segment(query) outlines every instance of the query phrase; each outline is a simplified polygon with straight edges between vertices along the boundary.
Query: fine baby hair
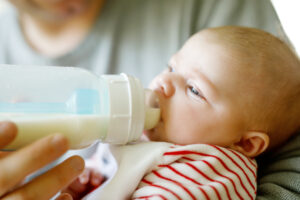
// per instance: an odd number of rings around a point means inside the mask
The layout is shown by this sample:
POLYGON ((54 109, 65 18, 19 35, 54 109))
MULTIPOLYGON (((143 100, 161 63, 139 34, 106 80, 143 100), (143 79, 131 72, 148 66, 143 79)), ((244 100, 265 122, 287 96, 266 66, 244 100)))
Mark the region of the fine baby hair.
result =
POLYGON ((239 68, 236 69, 242 78, 245 77, 240 83, 240 87, 244 93, 240 94, 244 100, 244 107, 247 112, 245 114, 249 124, 253 129, 265 132, 270 136, 270 144, 269 148, 275 147, 281 144, 300 128, 300 62, 298 57, 288 45, 276 37, 266 32, 254 28, 231 26, 227 26, 204 30, 211 34, 211 39, 224 44, 225 50, 232 51, 234 56, 231 58, 233 62, 239 63, 239 68))

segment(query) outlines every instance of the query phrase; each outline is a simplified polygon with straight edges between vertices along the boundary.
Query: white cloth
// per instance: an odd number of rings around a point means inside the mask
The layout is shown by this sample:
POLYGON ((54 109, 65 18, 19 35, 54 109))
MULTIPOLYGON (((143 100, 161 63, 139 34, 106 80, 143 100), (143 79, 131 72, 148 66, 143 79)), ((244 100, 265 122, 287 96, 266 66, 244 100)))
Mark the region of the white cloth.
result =
POLYGON ((118 169, 114 176, 104 185, 89 195, 87 199, 121 200, 133 198, 136 199, 185 199, 183 200, 196 199, 255 199, 256 189, 256 162, 235 151, 213 145, 199 144, 181 146, 160 142, 147 142, 131 145, 112 147, 112 152, 118 165, 118 169))

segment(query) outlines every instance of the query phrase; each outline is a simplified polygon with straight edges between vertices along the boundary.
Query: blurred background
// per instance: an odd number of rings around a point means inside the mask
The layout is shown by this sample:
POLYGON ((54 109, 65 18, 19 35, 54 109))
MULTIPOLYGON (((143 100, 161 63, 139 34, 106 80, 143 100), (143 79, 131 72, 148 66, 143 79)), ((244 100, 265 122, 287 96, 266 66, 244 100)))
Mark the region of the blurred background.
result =
POLYGON ((299 10, 300 8, 300 1, 298 0, 272 0, 272 2, 278 14, 280 20, 285 31, 297 52, 299 56, 300 54, 300 28, 299 24, 300 14, 299 10))
MULTIPOLYGON (((286 33, 295 49, 298 54, 299 56, 300 54, 300 28, 299 24, 300 14, 299 10, 300 8, 300 0, 271 0, 278 14, 279 18, 286 33)), ((11 6, 8 4, 6 0, 0 0, 0 12, 2 12, 7 6, 11 6)))

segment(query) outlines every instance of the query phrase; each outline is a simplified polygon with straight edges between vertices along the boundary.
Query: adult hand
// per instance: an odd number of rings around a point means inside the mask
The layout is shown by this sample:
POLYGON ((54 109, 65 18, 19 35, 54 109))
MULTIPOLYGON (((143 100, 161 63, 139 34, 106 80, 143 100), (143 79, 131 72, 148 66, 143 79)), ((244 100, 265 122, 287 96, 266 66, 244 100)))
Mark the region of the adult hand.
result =
MULTIPOLYGON (((6 152, 0 151, 0 198, 5 200, 22 199, 24 200, 29 199, 49 199, 53 196, 60 190, 70 184, 84 169, 84 160, 78 156, 71 157, 52 169, 40 176, 25 184, 21 185, 20 184, 25 177, 30 174, 53 161, 59 157, 68 150, 68 140, 59 134, 55 134, 39 140, 24 148, 14 152, 6 152)), ((2 149, 14 139, 17 134, 17 128, 13 123, 7 122, 0 122, 0 149, 2 149)), ((63 195, 58 199, 71 199, 67 196, 63 195)))

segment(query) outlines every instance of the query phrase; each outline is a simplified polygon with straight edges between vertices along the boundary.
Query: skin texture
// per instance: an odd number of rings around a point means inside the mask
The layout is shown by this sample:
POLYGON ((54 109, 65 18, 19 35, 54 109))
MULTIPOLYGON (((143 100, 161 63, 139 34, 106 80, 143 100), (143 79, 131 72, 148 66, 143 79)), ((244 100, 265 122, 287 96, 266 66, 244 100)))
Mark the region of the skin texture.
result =
MULTIPOLYGON (((9 0, 19 11, 19 19, 23 33, 29 45, 38 53, 51 58, 61 56, 71 51, 79 45, 85 38, 92 26, 95 20, 100 13, 105 0, 9 0)), ((50 145, 51 137, 38 143, 40 145, 31 145, 26 151, 22 149, 19 152, 24 154, 14 154, 0 161, 0 165, 1 172, 6 172, 8 168, 2 169, 2 163, 9 159, 20 168, 10 171, 14 174, 16 170, 20 175, 12 175, 15 179, 11 181, 11 174, 4 173, 0 175, 0 197, 4 195, 9 191, 14 191, 5 197, 7 199, 48 199, 71 182, 74 178, 82 172, 83 164, 82 159, 78 157, 73 157, 56 167, 54 171, 47 173, 27 186, 23 186, 21 190, 12 189, 30 173, 38 169, 56 159, 68 149, 66 140, 61 138, 57 141, 62 141, 60 145, 60 149, 55 150, 50 145), (81 170, 71 170, 74 166, 73 161, 79 162, 78 166, 81 170), (35 155, 36 160, 30 160, 31 155, 35 155), (43 160, 45 155, 49 155, 47 160, 43 160), (23 161, 18 160, 23 157, 23 161)), ((5 129, 4 133, 8 133, 0 139, 0 147, 2 148, 13 139, 16 132, 9 124, 10 128, 5 129)), ((101 175, 92 173, 100 182, 92 182, 90 189, 100 184, 103 177, 101 175)), ((71 195, 65 194, 57 199, 72 199, 71 195)), ((1 152, 0 159, 8 154, 1 152)))
MULTIPOLYGON (((0 177, 0 195, 1 199, 44 199, 48 199, 55 195, 60 190, 70 184, 84 169, 84 160, 78 156, 73 156, 54 168, 44 174, 25 184, 22 184, 22 180, 28 175, 48 164, 56 159, 67 151, 68 147, 68 141, 62 136, 57 134, 42 139, 26 147, 15 152, 8 153, 0 151, 0 168, 1 172, 0 177)), ((13 123, 5 122, 0 122, 0 149, 2 149, 16 137, 17 133, 17 128, 13 123)), ((61 197, 66 199, 69 195, 61 197)))
POLYGON ((29 13, 39 19, 45 20, 46 21, 50 21, 54 23, 61 21, 69 20, 72 18, 76 17, 86 11, 90 5, 96 1, 97 0, 71 0, 73 1, 67 0, 10 0, 10 2, 14 4, 18 8, 23 11, 29 13))
POLYGON ((299 87, 300 83, 299 60, 286 44, 270 34, 253 28, 227 26, 203 30, 190 38, 185 44, 169 61, 169 68, 154 79, 150 88, 156 91, 159 97, 162 116, 160 122, 156 128, 145 132, 149 139, 153 141, 164 141, 182 145, 198 143, 206 143, 234 149, 249 157, 255 157, 263 153, 266 149, 270 150, 282 144, 300 128, 299 119, 300 111, 300 94, 299 87))
POLYGON ((153 141, 165 141, 177 144, 188 145, 186 144, 204 143, 228 147, 246 154, 245 150, 253 150, 254 145, 250 148, 244 145, 248 143, 243 141, 250 136, 259 138, 263 144, 263 149, 259 148, 249 154, 252 157, 257 155, 265 149, 268 143, 268 139, 265 133, 257 132, 248 128, 242 111, 243 99, 237 96, 245 88, 240 88, 240 83, 245 77, 246 73, 235 70, 241 63, 233 61, 231 58, 235 54, 229 50, 216 40, 212 40, 210 34, 206 32, 200 32, 189 39, 179 52, 178 52, 169 60, 169 68, 164 72, 156 77, 151 84, 150 88, 156 91, 159 97, 162 116, 160 123, 156 128, 145 132, 149 139, 153 141))
POLYGON ((38 53, 47 57, 52 58, 58 57, 66 54, 73 50, 85 39, 93 25, 94 22, 99 15, 104 4, 104 0, 9 0, 19 9, 19 21, 24 35, 29 45, 38 53))
POLYGON ((208 143, 228 147, 234 142, 238 141, 243 131, 242 122, 238 110, 239 110, 231 100, 230 95, 222 89, 230 86, 224 78, 223 74, 214 72, 221 70, 225 67, 228 68, 229 64, 225 66, 226 58, 223 53, 223 49, 217 45, 213 45, 205 41, 205 37, 197 36, 190 39, 179 52, 172 57, 169 63, 169 69, 164 72, 154 79, 150 88, 156 91, 159 96, 162 115, 161 123, 153 130, 146 133, 151 141, 167 141, 173 143, 179 144, 208 143))
MULTIPOLYGON (((277 141, 268 131, 274 127, 278 127, 276 119, 282 120, 286 118, 280 112, 269 112, 275 110, 282 110, 281 105, 287 102, 284 96, 288 97, 295 92, 288 92, 287 96, 281 89, 280 83, 276 84, 279 79, 282 84, 289 80, 294 80, 285 85, 285 90, 294 91, 299 94, 299 61, 283 43, 269 34, 255 29, 236 27, 220 27, 220 28, 204 30, 191 37, 179 51, 171 57, 168 68, 154 79, 149 87, 158 94, 161 111, 161 119, 156 128, 144 132, 150 141, 161 141, 184 145, 199 143, 204 143, 222 146, 238 151, 249 157, 256 157, 265 151, 269 145, 269 136, 273 141, 277 141), (290 76, 291 70, 295 72, 296 76, 290 76)), ((68 187, 73 197, 83 193, 82 189, 96 178, 92 170, 83 182, 80 177, 68 187)), ((291 109, 298 111, 294 114, 283 109, 283 113, 287 113, 292 118, 299 119, 299 95, 294 101, 296 106, 291 109)), ((288 136, 285 131, 283 135, 278 134, 278 141, 283 142, 288 136)))

